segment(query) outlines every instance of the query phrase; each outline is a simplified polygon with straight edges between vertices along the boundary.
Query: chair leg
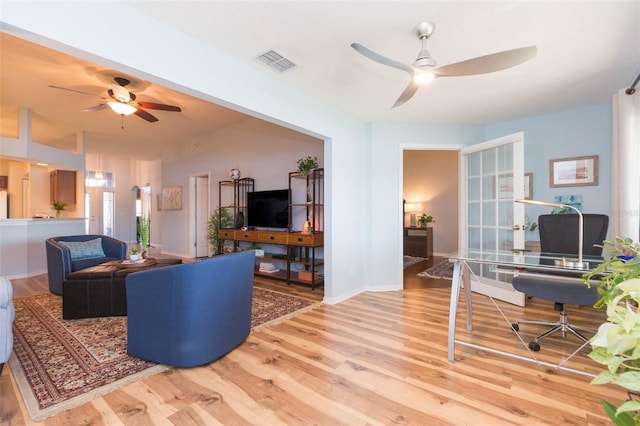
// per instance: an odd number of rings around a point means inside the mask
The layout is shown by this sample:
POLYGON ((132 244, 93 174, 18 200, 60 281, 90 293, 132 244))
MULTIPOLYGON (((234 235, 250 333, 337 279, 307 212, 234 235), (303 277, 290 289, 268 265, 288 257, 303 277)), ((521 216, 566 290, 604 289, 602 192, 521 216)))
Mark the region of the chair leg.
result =
POLYGON ((562 308, 559 321, 555 322, 545 321, 521 321, 513 323, 512 327, 515 331, 519 331, 519 325, 523 324, 542 325, 551 326, 553 327, 538 336, 528 345, 532 349, 537 347, 536 351, 540 349, 537 343, 541 340, 561 330, 563 338, 565 338, 567 332, 569 332, 577 337, 584 342, 590 340, 584 336, 580 331, 595 334, 597 331, 573 325, 569 323, 565 304, 561 304, 562 308))

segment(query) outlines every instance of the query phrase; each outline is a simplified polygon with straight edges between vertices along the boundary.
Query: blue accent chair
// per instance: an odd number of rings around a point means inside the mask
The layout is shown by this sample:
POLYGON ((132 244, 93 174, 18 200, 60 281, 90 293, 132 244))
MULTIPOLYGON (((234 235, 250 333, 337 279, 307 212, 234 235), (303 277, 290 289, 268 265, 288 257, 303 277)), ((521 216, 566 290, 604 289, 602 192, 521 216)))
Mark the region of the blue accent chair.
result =
POLYGON ((179 367, 191 367, 209 363, 223 356, 242 343, 248 336, 251 329, 253 282, 255 252, 251 250, 218 256, 202 261, 132 273, 126 279, 127 314, 128 318, 127 353, 132 356, 159 363, 179 367))
POLYGON ((122 260, 126 258, 127 252, 127 247, 126 243, 111 237, 103 235, 87 234, 89 235, 82 235, 51 237, 45 241, 48 279, 50 292, 58 295, 62 295, 63 289, 63 283, 69 273, 107 262, 115 260, 122 260), (102 238, 102 247, 105 257, 93 257, 74 260, 72 258, 70 249, 60 243, 60 241, 71 242, 84 242, 96 239, 97 238, 102 238))

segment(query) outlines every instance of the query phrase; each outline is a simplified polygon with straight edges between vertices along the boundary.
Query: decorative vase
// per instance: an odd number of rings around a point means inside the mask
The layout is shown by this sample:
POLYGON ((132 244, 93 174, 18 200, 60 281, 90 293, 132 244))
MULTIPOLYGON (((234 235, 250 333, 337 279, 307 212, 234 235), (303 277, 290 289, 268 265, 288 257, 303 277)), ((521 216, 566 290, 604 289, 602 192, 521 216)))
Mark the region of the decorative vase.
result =
POLYGON ((130 256, 130 260, 133 262, 135 262, 139 260, 139 255, 137 254, 131 254, 130 256))
POLYGON ((235 168, 233 168, 232 170, 231 168, 229 175, 231 179, 235 181, 239 179, 241 177, 241 173, 239 169, 235 168))

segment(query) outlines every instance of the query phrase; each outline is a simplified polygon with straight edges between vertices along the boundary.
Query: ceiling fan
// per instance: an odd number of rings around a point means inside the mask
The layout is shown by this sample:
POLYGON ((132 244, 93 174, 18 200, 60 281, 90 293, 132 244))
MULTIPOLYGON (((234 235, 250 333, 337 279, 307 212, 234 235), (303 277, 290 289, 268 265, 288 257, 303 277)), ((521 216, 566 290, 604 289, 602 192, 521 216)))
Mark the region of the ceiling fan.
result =
POLYGON ((181 112, 181 108, 177 106, 168 105, 150 102, 136 101, 136 95, 128 90, 126 86, 130 84, 130 80, 122 77, 115 77, 114 80, 117 84, 113 83, 108 91, 109 98, 72 89, 51 85, 48 87, 69 91, 76 93, 100 98, 107 102, 84 110, 89 112, 102 110, 109 107, 118 114, 122 116, 134 114, 143 119, 149 122, 157 122, 158 118, 144 110, 151 109, 176 112, 181 112))
POLYGON ((350 45, 355 50, 373 61, 405 71, 411 76, 411 81, 391 108, 394 108, 403 104, 413 97, 421 85, 439 77, 467 76, 494 72, 506 69, 523 63, 536 56, 537 50, 535 46, 525 47, 491 54, 439 67, 426 48, 426 41, 433 33, 435 29, 435 24, 428 22, 424 22, 417 25, 414 31, 416 35, 422 42, 422 47, 415 61, 410 65, 396 61, 381 55, 355 42, 350 45))

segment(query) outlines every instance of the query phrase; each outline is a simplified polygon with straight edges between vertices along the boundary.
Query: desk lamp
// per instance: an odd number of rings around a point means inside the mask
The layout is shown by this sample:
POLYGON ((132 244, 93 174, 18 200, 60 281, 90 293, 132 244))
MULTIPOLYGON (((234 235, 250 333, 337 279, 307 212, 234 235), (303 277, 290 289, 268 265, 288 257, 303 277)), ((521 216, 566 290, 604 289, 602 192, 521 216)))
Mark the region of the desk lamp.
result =
POLYGON ((571 205, 565 204, 523 199, 516 199, 513 201, 520 203, 551 207, 566 208, 572 209, 579 215, 579 220, 578 259, 562 259, 555 260, 556 266, 571 267, 579 269, 589 269, 589 263, 583 261, 583 235, 584 229, 583 220, 583 216, 579 209, 571 205))

